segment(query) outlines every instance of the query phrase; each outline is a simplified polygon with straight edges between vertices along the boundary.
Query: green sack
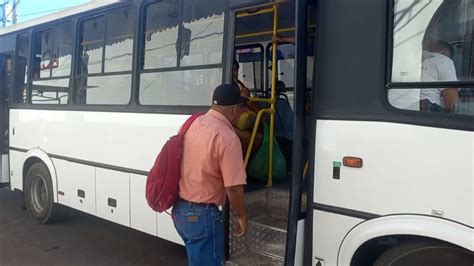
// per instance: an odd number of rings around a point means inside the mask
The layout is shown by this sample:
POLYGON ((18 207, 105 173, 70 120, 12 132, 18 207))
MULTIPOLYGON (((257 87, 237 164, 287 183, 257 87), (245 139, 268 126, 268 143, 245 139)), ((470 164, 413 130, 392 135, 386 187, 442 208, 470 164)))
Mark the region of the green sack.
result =
MULTIPOLYGON (((270 136, 269 127, 264 123, 264 133, 262 145, 259 149, 254 155, 249 165, 247 173, 249 177, 256 179, 263 182, 266 182, 268 178, 269 146, 270 136)), ((273 145, 273 180, 283 180, 287 178, 287 167, 285 159, 275 138, 274 140, 273 145)))

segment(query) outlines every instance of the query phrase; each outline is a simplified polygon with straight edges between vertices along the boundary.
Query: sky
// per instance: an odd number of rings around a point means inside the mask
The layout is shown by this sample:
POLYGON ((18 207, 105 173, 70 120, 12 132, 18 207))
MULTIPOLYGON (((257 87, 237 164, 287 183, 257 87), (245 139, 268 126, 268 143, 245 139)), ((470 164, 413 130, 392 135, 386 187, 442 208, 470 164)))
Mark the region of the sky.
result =
POLYGON ((17 9, 18 19, 18 23, 38 17, 44 16, 51 13, 61 10, 65 8, 75 6, 89 2, 91 0, 16 0, 20 2, 17 9))

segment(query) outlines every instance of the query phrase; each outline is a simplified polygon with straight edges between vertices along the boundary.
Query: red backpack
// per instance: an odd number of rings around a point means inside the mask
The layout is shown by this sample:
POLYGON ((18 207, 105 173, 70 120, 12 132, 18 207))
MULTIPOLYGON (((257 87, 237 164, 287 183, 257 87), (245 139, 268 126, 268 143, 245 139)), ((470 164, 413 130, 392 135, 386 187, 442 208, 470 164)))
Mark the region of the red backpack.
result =
POLYGON ((203 114, 193 114, 182 126, 178 134, 171 137, 164 145, 147 177, 146 188, 146 197, 148 204, 153 210, 161 213, 172 207, 179 197, 179 180, 181 176, 180 170, 183 148, 184 135, 196 118, 197 118, 203 114))

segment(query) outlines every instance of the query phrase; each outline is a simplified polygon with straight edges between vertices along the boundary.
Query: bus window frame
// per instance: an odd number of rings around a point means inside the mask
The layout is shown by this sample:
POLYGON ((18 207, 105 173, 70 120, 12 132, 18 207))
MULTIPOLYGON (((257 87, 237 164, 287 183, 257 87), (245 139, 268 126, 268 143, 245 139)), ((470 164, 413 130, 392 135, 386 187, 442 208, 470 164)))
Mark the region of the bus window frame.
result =
MULTIPOLYGON (((413 123, 422 125, 426 122, 430 122, 430 124, 434 124, 434 127, 444 127, 442 121, 446 119, 458 121, 461 124, 472 122, 474 115, 469 115, 446 113, 428 112, 400 109, 393 106, 389 101, 388 93, 390 89, 412 89, 417 88, 421 89, 452 88, 470 88, 474 90, 474 79, 469 81, 439 82, 392 82, 394 51, 394 30, 395 8, 396 0, 389 0, 387 16, 387 36, 386 40, 387 44, 386 59, 385 85, 382 103, 387 111, 397 114, 403 114, 411 117, 418 118, 417 121, 425 121, 422 123, 413 123)), ((432 16, 434 17, 439 10, 432 16)), ((431 20, 428 26, 431 24, 431 20)))
MULTIPOLYGON (((181 51, 182 41, 181 34, 183 26, 183 0, 180 0, 180 7, 178 18, 179 18, 178 35, 177 43, 179 43, 180 49, 177 50, 177 63, 175 67, 156 68, 144 69, 145 55, 146 14, 148 6, 158 3, 156 1, 150 0, 143 0, 139 9, 139 17, 141 18, 139 21, 139 29, 135 39, 139 42, 138 50, 134 52, 137 58, 136 81, 135 80, 136 88, 134 98, 136 104, 141 108, 160 110, 169 110, 172 114, 174 111, 183 110, 180 113, 188 114, 189 113, 205 111, 210 105, 168 105, 160 104, 148 105, 141 104, 139 100, 141 75, 149 73, 160 73, 178 71, 201 70, 221 69, 222 73, 221 78, 221 83, 225 83, 225 61, 230 59, 225 59, 225 52, 227 45, 227 39, 229 32, 227 25, 228 25, 229 15, 229 1, 225 1, 224 8, 223 37, 221 51, 221 62, 214 64, 195 65, 187 66, 181 66, 181 51)), ((163 111, 159 111, 161 113, 165 113, 163 111)))
POLYGON ((75 33, 76 29, 76 24, 74 19, 69 19, 61 20, 58 22, 45 24, 44 27, 40 27, 31 29, 30 42, 30 58, 28 65, 31 73, 29 73, 29 80, 27 90, 27 95, 30 95, 27 98, 27 105, 30 106, 53 107, 57 107, 61 109, 65 109, 66 107, 71 105, 72 101, 73 89, 72 82, 74 78, 74 62, 76 43, 75 33), (35 55, 34 50, 34 39, 36 36, 36 34, 48 31, 48 30, 52 32, 53 40, 51 45, 54 45, 54 28, 62 26, 70 24, 71 28, 72 41, 73 43, 71 49, 71 59, 69 75, 65 76, 52 76, 52 69, 50 69, 50 74, 48 78, 43 78, 33 79, 33 65, 34 61, 30 59, 35 55), (64 79, 68 78, 68 99, 66 104, 36 104, 32 102, 33 81, 43 81, 64 79))
POLYGON ((12 65, 12 88, 9 93, 10 101, 10 107, 18 107, 22 108, 29 105, 30 93, 29 87, 30 87, 32 81, 30 76, 32 71, 31 70, 31 59, 33 52, 31 47, 33 42, 32 41, 32 29, 26 29, 21 31, 13 33, 16 36, 14 37, 15 43, 13 52, 12 65), (25 101, 22 103, 15 102, 14 99, 16 85, 16 80, 15 78, 17 73, 16 72, 17 69, 16 64, 17 64, 16 60, 18 53, 18 43, 19 37, 24 34, 28 35, 29 39, 29 45, 28 43, 29 52, 28 50, 29 56, 26 63, 27 71, 25 76, 26 80, 26 86, 27 86, 26 90, 25 101))
POLYGON ((137 34, 136 29, 140 19, 137 12, 138 9, 135 4, 127 4, 101 10, 91 14, 82 16, 76 21, 74 47, 74 55, 76 59, 75 61, 73 74, 74 82, 73 102, 76 107, 83 106, 86 110, 97 109, 95 108, 89 108, 94 106, 99 108, 101 110, 106 109, 103 111, 114 111, 113 109, 123 110, 124 107, 129 107, 133 103, 134 89, 135 91, 134 80, 136 74, 134 61, 135 61, 136 54, 135 50, 137 41, 136 38, 137 34), (103 46, 102 51, 102 59, 101 72, 84 75, 87 77, 102 77, 109 76, 130 75, 130 96, 129 101, 125 104, 83 104, 78 102, 78 97, 79 91, 76 85, 80 78, 84 76, 80 71, 82 44, 82 35, 84 24, 84 22, 99 18, 104 17, 104 30, 102 42, 103 46), (107 36, 107 15, 122 11, 127 10, 135 14, 133 32, 132 65, 131 70, 123 71, 105 72, 105 55, 107 36))
POLYGON ((265 51, 265 47, 260 43, 255 43, 253 44, 249 44, 239 45, 234 47, 234 54, 236 54, 235 51, 237 50, 249 48, 260 48, 261 54, 260 58, 261 66, 260 65, 261 73, 261 77, 260 86, 261 92, 265 91, 264 84, 265 84, 264 80, 265 78, 264 71, 265 59, 264 55, 265 51))

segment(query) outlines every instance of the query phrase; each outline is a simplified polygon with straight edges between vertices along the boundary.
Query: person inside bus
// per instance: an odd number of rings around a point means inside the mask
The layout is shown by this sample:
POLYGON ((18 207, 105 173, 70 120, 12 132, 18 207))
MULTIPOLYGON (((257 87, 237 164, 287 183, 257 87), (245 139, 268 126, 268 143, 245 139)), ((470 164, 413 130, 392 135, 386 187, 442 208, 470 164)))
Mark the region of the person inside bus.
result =
POLYGON ((236 235, 240 237, 247 232, 247 219, 244 198, 244 187, 246 183, 246 172, 242 157, 242 151, 240 141, 233 129, 236 125, 242 106, 248 99, 241 96, 232 85, 219 85, 214 91, 212 99, 212 105, 209 111, 195 120, 185 135, 183 144, 184 148, 181 167, 181 178, 179 182, 179 199, 172 209, 173 221, 176 229, 186 245, 189 265, 213 265, 218 266, 222 265, 224 257, 224 235, 222 213, 218 207, 223 205, 227 197, 234 212, 237 220, 237 226, 236 235))
POLYGON ((245 86, 243 82, 238 79, 238 75, 240 67, 239 63, 234 59, 233 63, 232 74, 232 83, 235 87, 239 89, 240 93, 241 96, 246 97, 250 97, 250 90, 245 86))
MULTIPOLYGON (((256 102, 246 102, 245 106, 239 110, 241 113, 235 127, 235 131, 238 136, 240 140, 242 145, 243 154, 244 158, 250 142, 255 121, 260 108, 256 102)), ((238 61, 234 60, 233 63, 232 76, 233 80, 232 85, 235 90, 239 92, 240 96, 248 98, 250 95, 250 90, 238 79, 239 67, 238 61)), ((260 147, 262 143, 263 139, 263 128, 260 126, 256 135, 251 154, 255 153, 260 147)))
MULTIPOLYGON (((424 47, 422 58, 422 63, 421 80, 428 82, 438 82, 457 81, 456 71, 452 58, 454 55, 454 48, 447 42, 439 40, 433 41, 426 41, 424 47)), ((458 102, 459 95, 458 97, 459 88, 436 88, 434 89, 421 89, 420 96, 420 107, 421 111, 432 112, 452 112, 456 103, 458 102)))

